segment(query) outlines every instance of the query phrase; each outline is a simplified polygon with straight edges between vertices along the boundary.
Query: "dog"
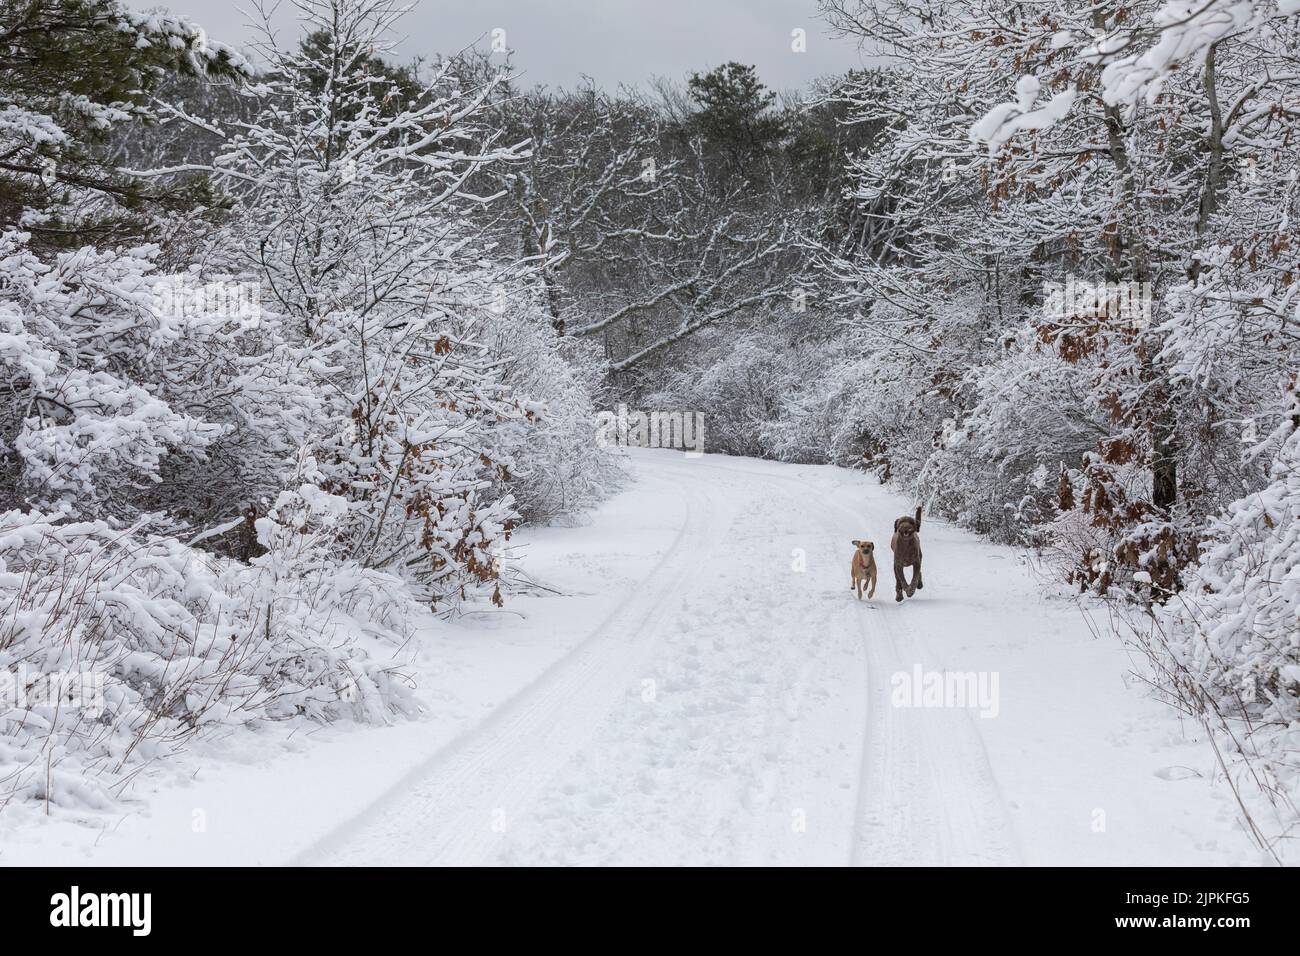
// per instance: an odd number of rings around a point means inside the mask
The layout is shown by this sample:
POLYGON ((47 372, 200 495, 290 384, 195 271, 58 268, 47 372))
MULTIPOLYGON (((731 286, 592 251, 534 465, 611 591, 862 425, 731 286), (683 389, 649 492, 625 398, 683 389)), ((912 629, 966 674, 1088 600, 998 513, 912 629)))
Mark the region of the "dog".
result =
POLYGON ((922 575, 922 551, 919 535, 922 509, 918 505, 914 516, 904 516, 896 519, 890 547, 893 552, 893 563, 896 591, 896 602, 902 602, 905 592, 908 597, 914 596, 915 591, 923 588, 922 575), (909 567, 913 569, 910 583, 905 579, 904 570, 909 567))
POLYGON ((867 596, 869 600, 874 597, 877 578, 877 566, 874 556, 874 542, 854 539, 852 543, 855 547, 854 553, 851 563, 851 588, 855 591, 857 598, 861 601, 863 592, 869 588, 867 596))

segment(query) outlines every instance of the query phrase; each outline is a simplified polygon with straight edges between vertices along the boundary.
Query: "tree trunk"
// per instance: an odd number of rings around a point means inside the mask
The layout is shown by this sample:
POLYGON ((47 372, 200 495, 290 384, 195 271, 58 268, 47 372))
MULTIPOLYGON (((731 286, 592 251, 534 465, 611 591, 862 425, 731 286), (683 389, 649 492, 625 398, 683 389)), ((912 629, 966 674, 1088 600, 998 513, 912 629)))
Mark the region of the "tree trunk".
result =
POLYGON ((1169 415, 1165 413, 1159 416, 1153 425, 1152 504, 1167 514, 1177 501, 1177 441, 1169 422, 1169 415))

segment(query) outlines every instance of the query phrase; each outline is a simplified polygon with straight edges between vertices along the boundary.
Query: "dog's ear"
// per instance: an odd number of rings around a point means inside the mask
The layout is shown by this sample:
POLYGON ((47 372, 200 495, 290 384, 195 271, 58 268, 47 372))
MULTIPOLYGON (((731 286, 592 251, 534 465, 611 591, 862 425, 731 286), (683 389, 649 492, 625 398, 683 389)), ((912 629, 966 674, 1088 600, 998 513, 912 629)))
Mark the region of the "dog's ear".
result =
POLYGON ((895 532, 899 530, 900 523, 905 519, 901 518, 897 518, 894 523, 893 529, 895 532))
POLYGON ((861 541, 857 539, 852 540, 852 544, 856 547, 861 545, 861 541))

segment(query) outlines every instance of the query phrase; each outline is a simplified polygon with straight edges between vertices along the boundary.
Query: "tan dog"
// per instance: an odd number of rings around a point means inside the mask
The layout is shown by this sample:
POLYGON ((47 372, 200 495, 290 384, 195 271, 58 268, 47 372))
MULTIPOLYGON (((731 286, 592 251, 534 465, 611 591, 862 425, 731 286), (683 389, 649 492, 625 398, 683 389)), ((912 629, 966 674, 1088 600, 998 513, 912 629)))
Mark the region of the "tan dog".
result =
POLYGON ((923 589, 921 564, 922 554, 919 530, 921 523, 921 507, 917 506, 915 517, 905 516, 896 519, 891 544, 896 592, 896 601, 902 602, 905 590, 908 597, 914 596, 915 590, 923 589), (913 570, 910 584, 904 577, 904 570, 910 566, 913 570))
POLYGON ((854 539, 855 549, 851 564, 851 588, 855 591, 857 598, 861 600, 863 591, 869 589, 867 596, 869 600, 874 597, 877 578, 877 566, 874 556, 874 542, 854 539))

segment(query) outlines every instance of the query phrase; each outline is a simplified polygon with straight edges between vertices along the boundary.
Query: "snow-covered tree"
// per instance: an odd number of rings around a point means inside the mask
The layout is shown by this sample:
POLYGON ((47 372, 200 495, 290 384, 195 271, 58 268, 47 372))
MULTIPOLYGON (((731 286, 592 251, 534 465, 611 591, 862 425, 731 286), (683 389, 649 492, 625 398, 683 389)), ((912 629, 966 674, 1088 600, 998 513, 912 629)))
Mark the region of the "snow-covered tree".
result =
POLYGON ((208 39, 203 30, 186 19, 159 12, 139 13, 118 0, 33 0, 0 6, 0 224, 28 229, 38 246, 75 247, 76 243, 138 236, 154 210, 191 206, 197 197, 193 185, 179 180, 163 186, 116 167, 106 147, 111 131, 131 120, 150 122, 159 114, 153 93, 168 77, 241 78, 248 75, 248 65, 228 47, 208 39))
POLYGON ((492 552, 504 543, 516 519, 509 499, 488 496, 495 480, 509 476, 511 461, 489 457, 494 432, 510 421, 534 417, 536 408, 512 396, 478 336, 484 317, 519 275, 496 264, 465 217, 492 197, 473 194, 468 184, 485 166, 517 160, 524 152, 482 123, 497 77, 465 90, 445 65, 415 86, 377 66, 391 28, 404 11, 398 3, 311 0, 301 6, 309 41, 287 51, 267 44, 272 76, 258 91, 265 105, 217 160, 218 180, 239 197, 244 212, 237 226, 240 261, 257 273, 297 362, 322 397, 310 437, 322 487, 349 500, 351 510, 339 528, 341 552, 369 567, 405 568, 421 578, 437 601, 460 596, 466 584, 497 578, 492 552))
MULTIPOLYGON (((1065 2, 1046 12, 967 3, 932 5, 920 20, 906 4, 824 3, 835 23, 876 43, 889 65, 851 80, 843 94, 863 118, 887 129, 878 147, 855 161, 864 226, 848 245, 827 257, 826 272, 842 301, 856 304, 884 347, 897 351, 904 373, 924 386, 932 430, 984 435, 993 447, 1032 447, 1024 472, 1068 470, 1061 501, 1080 511, 1094 533, 1076 558, 1079 580, 1102 589, 1140 569, 1168 591, 1178 587, 1178 569, 1194 557, 1198 522, 1242 489, 1233 441, 1218 416, 1223 385, 1181 374, 1175 354, 1203 328, 1185 313, 1191 287, 1206 289, 1205 263, 1224 261, 1208 238, 1221 230, 1256 229, 1256 217, 1214 217, 1242 181, 1254 178, 1258 196, 1286 221, 1288 158, 1271 158, 1267 184, 1256 173, 1254 136, 1271 143, 1286 139, 1291 122, 1286 93, 1297 18, 1280 11, 1221 23, 1194 69, 1170 58, 1143 97, 1115 94, 1123 56, 1173 28, 1169 8, 1153 2, 1122 10, 1065 2), (1062 385, 1057 414, 1040 414, 1036 428, 1017 432, 1013 394, 984 370, 996 368, 1008 351, 1043 351, 1062 385), (1085 433, 1093 446, 1074 453, 1085 433)), ((1265 271, 1279 249, 1277 229, 1267 228, 1236 240, 1236 256, 1265 271)), ((970 486, 962 456, 938 456, 926 467, 932 488, 970 486)), ((1288 301, 1281 260, 1265 302, 1288 301)), ((1285 383, 1276 370, 1266 386, 1276 401, 1285 383)))
POLYGON ((381 721, 416 710, 407 685, 368 657, 366 646, 403 639, 417 604, 403 579, 340 557, 334 548, 346 502, 311 485, 312 463, 299 450, 322 415, 317 383, 299 372, 302 357, 273 321, 262 323, 262 298, 248 276, 220 271, 219 223, 200 191, 183 196, 164 170, 111 167, 102 151, 114 125, 151 120, 165 109, 150 97, 168 70, 193 75, 247 73, 197 28, 167 15, 137 15, 116 2, 68 2, 5 6, 0 23, 8 34, 0 83, 9 169, 0 256, 0 602, 11 611, 0 631, 0 677, 24 690, 0 718, 0 808, 32 798, 57 807, 105 806, 132 774, 206 728, 300 719, 381 721), (237 527, 243 531, 242 561, 197 549, 237 527), (187 233, 198 242, 160 245, 186 219, 202 223, 187 233), (26 62, 15 50, 42 50, 40 62, 26 62), (265 496, 268 506, 250 514, 241 510, 265 496), (199 247, 213 255, 185 261, 199 247))

